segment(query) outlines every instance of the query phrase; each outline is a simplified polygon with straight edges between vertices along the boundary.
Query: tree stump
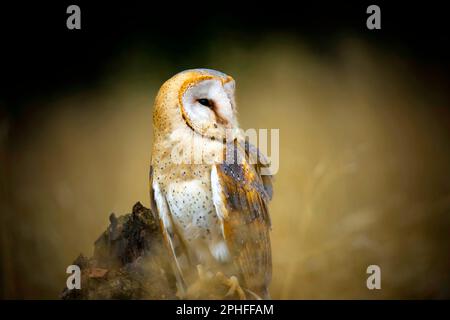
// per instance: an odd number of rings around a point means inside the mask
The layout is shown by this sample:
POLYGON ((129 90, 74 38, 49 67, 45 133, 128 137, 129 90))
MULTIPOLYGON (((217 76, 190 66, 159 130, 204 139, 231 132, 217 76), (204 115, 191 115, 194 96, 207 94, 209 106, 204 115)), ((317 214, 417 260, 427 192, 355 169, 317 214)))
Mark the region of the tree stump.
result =
POLYGON ((176 291, 175 280, 171 271, 168 255, 165 250, 161 233, 157 222, 149 209, 146 208, 138 201, 134 206, 131 213, 117 218, 114 214, 110 214, 110 224, 107 229, 98 239, 95 243, 94 255, 90 258, 80 255, 73 263, 81 268, 81 289, 63 289, 62 299, 176 299, 176 291))
MULTIPOLYGON (((61 295, 61 299, 179 299, 177 293, 176 280, 172 270, 168 253, 164 244, 158 221, 149 209, 145 207, 138 201, 134 206, 131 213, 118 217, 113 214, 109 216, 110 224, 107 229, 96 241, 93 255, 90 259, 81 254, 73 263, 81 268, 81 289, 64 289, 61 295)), ((208 278, 200 279, 189 287, 184 298, 191 299, 238 299, 237 294, 227 295, 228 287, 211 273, 208 278)))

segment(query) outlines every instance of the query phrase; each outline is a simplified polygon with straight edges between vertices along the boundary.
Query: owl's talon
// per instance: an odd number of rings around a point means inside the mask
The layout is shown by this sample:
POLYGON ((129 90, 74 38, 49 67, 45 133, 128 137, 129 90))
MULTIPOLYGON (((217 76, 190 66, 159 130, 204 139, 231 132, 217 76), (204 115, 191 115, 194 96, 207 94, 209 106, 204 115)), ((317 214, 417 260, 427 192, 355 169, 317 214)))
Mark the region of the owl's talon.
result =
POLYGON ((229 287, 229 289, 225 295, 225 297, 230 297, 234 295, 236 293, 238 296, 240 300, 246 300, 246 296, 244 290, 242 289, 236 276, 226 277, 223 273, 219 272, 218 271, 217 276, 223 284, 229 287))

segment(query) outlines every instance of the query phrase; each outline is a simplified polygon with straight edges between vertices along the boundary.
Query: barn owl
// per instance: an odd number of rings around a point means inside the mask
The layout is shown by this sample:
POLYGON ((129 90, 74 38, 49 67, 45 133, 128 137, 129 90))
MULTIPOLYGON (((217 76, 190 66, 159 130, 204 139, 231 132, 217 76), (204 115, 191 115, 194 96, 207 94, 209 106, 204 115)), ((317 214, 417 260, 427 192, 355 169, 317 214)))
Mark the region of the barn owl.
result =
POLYGON ((162 85, 155 100, 153 117, 154 133, 150 173, 150 193, 152 210, 159 221, 166 245, 171 257, 179 291, 181 296, 203 269, 218 273, 230 287, 228 294, 237 293, 240 298, 269 298, 268 286, 271 280, 272 265, 269 233, 271 224, 267 206, 272 196, 271 175, 261 175, 261 168, 267 167, 268 162, 253 145, 247 143, 238 125, 236 105, 234 97, 235 83, 233 78, 218 71, 206 69, 193 69, 178 73, 162 85))

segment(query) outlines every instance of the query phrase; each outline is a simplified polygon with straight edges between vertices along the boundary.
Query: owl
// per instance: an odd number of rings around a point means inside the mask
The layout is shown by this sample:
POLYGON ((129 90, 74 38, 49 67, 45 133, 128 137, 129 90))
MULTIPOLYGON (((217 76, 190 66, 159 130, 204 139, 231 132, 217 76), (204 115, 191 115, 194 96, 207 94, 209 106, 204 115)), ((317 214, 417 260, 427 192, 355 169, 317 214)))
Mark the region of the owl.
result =
POLYGON ((154 133, 150 172, 150 190, 151 208, 159 222, 165 243, 170 255, 179 293, 183 295, 192 283, 206 270, 221 276, 230 287, 228 294, 237 292, 240 298, 268 298, 272 269, 270 235, 271 223, 268 211, 268 203, 272 197, 271 175, 261 175, 261 169, 269 165, 268 161, 254 146, 247 142, 238 124, 235 97, 235 80, 222 72, 208 69, 193 69, 178 73, 162 85, 155 100, 153 117, 154 133))

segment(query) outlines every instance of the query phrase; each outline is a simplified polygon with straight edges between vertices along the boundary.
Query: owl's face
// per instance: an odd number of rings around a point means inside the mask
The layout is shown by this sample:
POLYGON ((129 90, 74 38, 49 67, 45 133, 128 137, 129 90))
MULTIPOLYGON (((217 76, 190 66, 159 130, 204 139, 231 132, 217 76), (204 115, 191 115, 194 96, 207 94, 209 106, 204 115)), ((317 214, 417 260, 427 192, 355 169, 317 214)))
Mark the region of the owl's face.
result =
MULTIPOLYGON (((174 130, 183 127, 213 140, 223 140, 227 138, 227 133, 232 132, 238 126, 236 116, 236 109, 234 97, 235 87, 235 81, 230 76, 213 70, 203 69, 194 69, 185 71, 175 76, 165 84, 161 90, 165 94, 169 94, 176 90, 177 94, 176 99, 166 99, 163 107, 158 112, 159 118, 164 118, 165 122, 174 130), (164 89, 165 85, 169 87, 164 89)), ((159 120, 157 116, 155 122, 159 120)))
POLYGON ((185 84, 180 91, 180 97, 179 102, 183 119, 190 128, 200 134, 206 137, 220 139, 225 138, 226 129, 233 129, 235 125, 234 85, 234 80, 230 77, 225 78, 208 75, 203 75, 185 84))

